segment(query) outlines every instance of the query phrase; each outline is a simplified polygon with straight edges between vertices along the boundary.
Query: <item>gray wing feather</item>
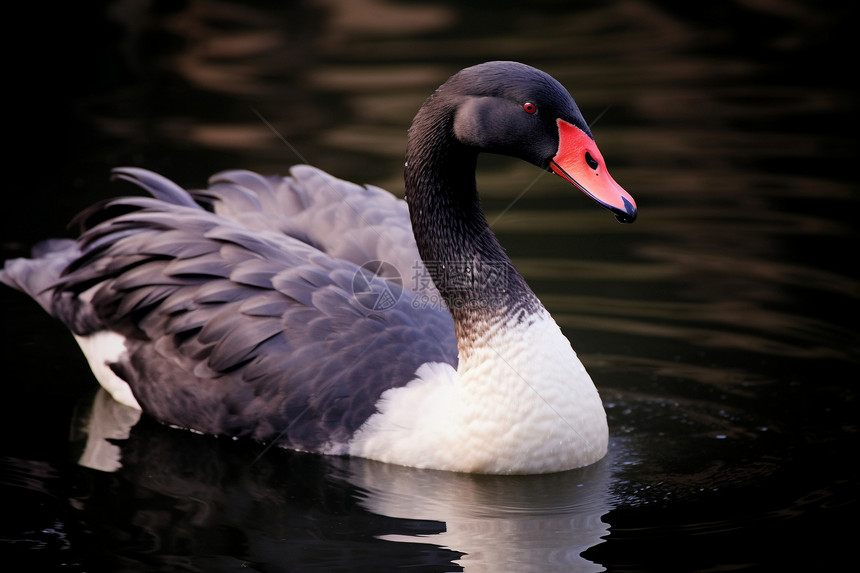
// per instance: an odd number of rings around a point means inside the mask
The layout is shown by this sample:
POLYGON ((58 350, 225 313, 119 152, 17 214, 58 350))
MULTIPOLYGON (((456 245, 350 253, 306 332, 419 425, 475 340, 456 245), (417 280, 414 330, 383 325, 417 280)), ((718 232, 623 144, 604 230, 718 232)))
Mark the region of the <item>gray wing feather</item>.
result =
POLYGON ((214 175, 207 190, 192 192, 196 199, 207 202, 216 213, 240 223, 246 228, 271 231, 295 237, 332 257, 352 262, 360 266, 370 261, 381 260, 394 266, 405 281, 423 268, 412 233, 406 202, 388 192, 373 186, 362 186, 338 179, 309 166, 294 166, 288 178, 266 177, 246 171, 228 171, 214 175))
POLYGON ((114 169, 112 173, 114 179, 126 180, 144 189, 158 200, 177 205, 195 208, 200 208, 188 192, 172 181, 156 173, 140 168, 125 167, 114 169))
POLYGON ((161 176, 140 169, 126 168, 114 172, 117 178, 133 182, 154 196, 115 199, 91 208, 78 218, 84 230, 78 242, 66 241, 42 244, 34 254, 38 259, 8 261, 0 280, 29 293, 79 335, 109 329, 127 336, 128 358, 112 367, 129 383, 143 408, 161 421, 210 433, 252 437, 303 450, 337 450, 374 411, 374 406, 383 391, 408 383, 422 362, 437 361, 456 365, 457 351, 452 318, 445 309, 420 306, 419 295, 404 282, 366 275, 368 293, 394 292, 395 304, 383 311, 373 310, 352 292, 356 275, 367 260, 383 260, 395 266, 404 280, 420 265, 404 202, 381 190, 343 182, 310 167, 299 166, 286 178, 265 177, 242 170, 213 175, 208 189, 188 192, 161 176), (86 300, 77 296, 89 290, 86 300))

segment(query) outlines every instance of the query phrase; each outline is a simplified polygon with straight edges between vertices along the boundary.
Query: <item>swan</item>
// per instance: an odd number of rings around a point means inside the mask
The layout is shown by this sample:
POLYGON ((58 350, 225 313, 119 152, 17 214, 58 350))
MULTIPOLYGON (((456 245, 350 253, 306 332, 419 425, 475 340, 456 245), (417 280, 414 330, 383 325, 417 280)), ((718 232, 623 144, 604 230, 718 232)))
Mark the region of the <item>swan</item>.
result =
POLYGON ((558 175, 613 212, 620 222, 633 222, 638 212, 633 198, 614 181, 573 98, 552 76, 523 63, 498 61, 471 66, 453 75, 424 102, 407 133, 404 201, 379 188, 348 183, 307 165, 292 166, 288 177, 269 177, 246 171, 225 171, 212 176, 206 189, 188 191, 162 176, 140 168, 115 168, 113 177, 136 184, 151 195, 108 199, 83 211, 75 220, 82 230, 78 239, 51 239, 34 246, 32 257, 7 260, 0 276, 1 281, 26 293, 71 330, 100 384, 120 403, 138 409, 165 424, 206 434, 252 439, 299 451, 361 457, 412 467, 474 473, 519 474, 556 472, 595 463, 607 452, 608 426, 598 391, 567 339, 512 263, 489 228, 476 191, 475 168, 480 151, 517 157, 558 175))

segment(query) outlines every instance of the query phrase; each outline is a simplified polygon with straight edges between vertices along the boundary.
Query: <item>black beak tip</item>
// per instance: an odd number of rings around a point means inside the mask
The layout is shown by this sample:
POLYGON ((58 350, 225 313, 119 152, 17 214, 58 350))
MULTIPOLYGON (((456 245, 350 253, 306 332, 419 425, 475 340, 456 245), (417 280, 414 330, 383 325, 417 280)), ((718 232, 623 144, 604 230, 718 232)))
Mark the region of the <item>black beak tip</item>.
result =
POLYGON ((638 212, 636 206, 631 203, 625 198, 624 200, 625 209, 624 211, 618 210, 614 210, 616 219, 619 223, 626 224, 632 223, 636 220, 638 212))

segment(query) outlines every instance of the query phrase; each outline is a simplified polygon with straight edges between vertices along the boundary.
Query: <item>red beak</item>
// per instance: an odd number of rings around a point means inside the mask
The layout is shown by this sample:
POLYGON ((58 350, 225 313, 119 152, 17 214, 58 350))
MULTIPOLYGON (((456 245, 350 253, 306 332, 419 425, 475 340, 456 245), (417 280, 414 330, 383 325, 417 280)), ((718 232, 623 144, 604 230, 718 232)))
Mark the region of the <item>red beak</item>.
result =
POLYGON ((559 136, 559 147, 557 153, 550 162, 550 166, 553 171, 577 187, 593 199, 614 213, 619 222, 628 223, 635 221, 637 214, 637 208, 634 200, 609 174, 602 156, 593 139, 579 128, 558 118, 559 136))

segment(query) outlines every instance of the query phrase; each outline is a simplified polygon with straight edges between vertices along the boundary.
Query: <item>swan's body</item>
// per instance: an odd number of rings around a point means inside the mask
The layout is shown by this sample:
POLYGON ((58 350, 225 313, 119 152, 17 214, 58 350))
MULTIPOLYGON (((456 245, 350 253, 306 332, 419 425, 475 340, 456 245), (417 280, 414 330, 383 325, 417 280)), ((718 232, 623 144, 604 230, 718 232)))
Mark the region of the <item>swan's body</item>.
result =
POLYGON ((360 456, 411 466, 484 473, 533 473, 563 470, 592 463, 605 455, 608 438, 605 414, 596 389, 561 331, 515 269, 487 226, 475 192, 474 169, 479 150, 519 156, 568 179, 626 220, 636 218, 633 200, 612 181, 572 99, 550 76, 521 64, 496 62, 470 68, 454 76, 425 103, 410 130, 406 175, 407 203, 379 189, 346 183, 308 166, 295 167, 286 179, 239 171, 214 175, 207 190, 188 192, 154 173, 130 168, 116 170, 117 177, 139 184, 155 198, 121 198, 93 207, 80 217, 83 233, 77 241, 50 241, 36 248, 33 259, 8 260, 0 280, 28 293, 72 330, 100 383, 119 401, 141 409, 163 422, 211 434, 249 437, 303 451, 360 456))

